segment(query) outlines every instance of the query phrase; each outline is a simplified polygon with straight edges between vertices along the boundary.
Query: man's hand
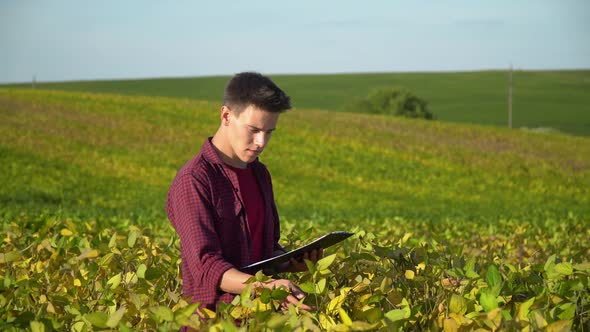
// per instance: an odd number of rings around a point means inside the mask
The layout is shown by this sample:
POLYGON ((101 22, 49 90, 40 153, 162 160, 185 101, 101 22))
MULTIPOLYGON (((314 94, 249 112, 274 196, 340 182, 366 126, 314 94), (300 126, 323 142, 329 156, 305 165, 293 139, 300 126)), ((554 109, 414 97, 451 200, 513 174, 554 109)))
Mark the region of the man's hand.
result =
POLYGON ((308 252, 305 252, 303 256, 296 258, 291 258, 289 262, 283 263, 279 268, 279 272, 303 272, 308 270, 307 266, 303 260, 309 260, 315 264, 319 260, 323 257, 323 249, 319 248, 308 252))
POLYGON ((306 294, 293 283, 286 279, 280 279, 262 283, 260 283, 261 286, 267 288, 271 289, 278 288, 282 286, 290 293, 283 302, 281 307, 285 308, 288 307, 288 303, 298 306, 302 309, 307 310, 314 310, 316 309, 307 305, 302 302, 304 299, 306 294))
MULTIPOLYGON (((289 294, 282 304, 283 307, 287 307, 290 302, 296 306, 300 304, 300 308, 306 310, 315 310, 315 309, 301 302, 305 297, 306 294, 293 283, 286 279, 271 279, 270 281, 264 282, 256 282, 252 285, 255 287, 262 287, 270 289, 277 288, 284 286, 285 290, 289 292, 289 294)), ((221 280, 220 289, 225 292, 236 294, 240 294, 247 285, 247 280, 252 277, 252 275, 244 273, 234 268, 231 268, 224 273, 221 280)))

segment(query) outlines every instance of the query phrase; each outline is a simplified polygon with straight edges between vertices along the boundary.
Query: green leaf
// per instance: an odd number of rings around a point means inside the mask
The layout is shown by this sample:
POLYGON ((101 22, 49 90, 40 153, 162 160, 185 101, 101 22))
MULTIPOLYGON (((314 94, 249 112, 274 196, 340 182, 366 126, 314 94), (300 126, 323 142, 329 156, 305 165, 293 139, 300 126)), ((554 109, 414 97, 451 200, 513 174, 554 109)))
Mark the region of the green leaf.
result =
POLYGON ((276 329, 281 328, 285 326, 285 324, 290 317, 287 315, 274 314, 266 323, 267 327, 271 328, 272 329, 276 329))
POLYGON ((93 313, 86 314, 84 317, 88 322, 94 326, 101 328, 106 328, 107 326, 107 322, 109 318, 108 314, 104 312, 91 312, 93 313))
POLYGON ((532 304, 534 303, 535 297, 531 297, 531 298, 519 305, 517 316, 518 320, 523 321, 529 321, 528 317, 532 304))
POLYGON ((163 274, 163 273, 160 269, 151 267, 147 269, 144 276, 146 280, 150 280, 150 281, 161 277, 163 274))
POLYGON ((117 326, 127 310, 125 307, 122 307, 110 315, 106 323, 107 326, 113 328, 117 326))
POLYGON ((316 289, 315 285, 311 282, 307 282, 300 284, 299 287, 302 291, 308 294, 315 294, 315 289, 316 289))
POLYGON ((193 303, 189 305, 174 312, 174 321, 179 324, 184 325, 188 320, 195 312, 199 305, 199 303, 193 303))
POLYGON ((408 307, 406 307, 402 309, 395 309, 385 313, 385 317, 391 321, 394 322, 401 320, 406 319, 410 317, 411 311, 408 307))
POLYGON ((116 247, 117 234, 115 233, 111 236, 108 246, 109 248, 113 248, 116 247))
POLYGON ((30 327, 32 332, 44 332, 45 330, 45 326, 42 322, 36 321, 31 321, 30 323, 30 327))
POLYGON ((279 287, 281 288, 276 288, 272 289, 271 293, 271 297, 276 300, 280 300, 281 301, 285 299, 289 294, 289 292, 283 287, 279 287))
POLYGON ((471 257, 467 262, 464 268, 465 274, 469 279, 475 279, 479 278, 479 274, 475 272, 475 258, 473 257, 471 257))
POLYGON ((144 279, 147 268, 145 264, 140 264, 137 269, 137 271, 136 273, 138 278, 144 279))
POLYGON ((488 266, 488 269, 486 273, 486 281, 488 285, 488 287, 493 288, 501 284, 502 280, 501 275, 498 270, 497 266, 492 264, 492 265, 488 266))
POLYGON ((174 321, 174 315, 173 311, 169 308, 164 306, 158 306, 156 307, 150 308, 151 313, 152 313, 151 317, 155 319, 153 320, 160 321, 167 321, 169 322, 174 321))
POLYGON ((255 281, 262 282, 266 282, 270 280, 270 279, 271 278, 264 274, 262 270, 258 270, 260 271, 257 271, 254 277, 255 277, 255 281))
POLYGON ((304 258, 304 262, 306 266, 308 269, 309 273, 314 274, 316 271, 316 266, 312 261, 305 259, 304 258))
POLYGON ((78 322, 73 323, 71 327, 71 331, 76 332, 80 332, 88 330, 86 329, 86 325, 87 326, 85 322, 81 321, 76 321, 78 322))
POLYGON ((133 248, 136 242, 138 235, 137 231, 130 231, 129 235, 128 236, 128 246, 129 248, 133 248))
POLYGON ((467 311, 467 305, 466 300, 465 298, 461 296, 456 294, 452 294, 451 297, 450 301, 449 306, 450 311, 454 313, 463 314, 467 311))
POLYGON ((323 278, 316 284, 315 288, 316 294, 322 294, 324 291, 326 287, 326 280, 327 279, 323 278))
POLYGON ((567 303, 560 305, 558 308, 563 311, 556 316, 562 320, 571 320, 574 318, 576 309, 576 305, 575 304, 570 302, 571 303, 567 303))
POLYGON ((392 279, 388 277, 384 277, 380 285, 380 288, 379 288, 383 293, 387 293, 390 292, 393 281, 392 279))
MULTIPOLYGON (((363 312, 363 314, 367 321, 371 323, 374 323, 382 319, 383 315, 383 311, 379 308, 372 308, 363 312)), ((408 317, 403 317, 406 318, 408 317)))
POLYGON ((317 262, 317 270, 324 270, 328 268, 335 260, 336 256, 336 254, 334 254, 324 257, 317 262))
POLYGON ((562 275, 568 276, 573 274, 573 267, 571 263, 567 262, 563 262, 556 264, 554 268, 555 271, 562 275))
POLYGON ((271 290, 267 288, 263 288, 261 292, 260 299, 262 303, 266 304, 270 303, 272 298, 271 295, 271 290))
POLYGON ((488 312, 494 309, 498 308, 498 303, 495 295, 490 293, 487 289, 485 289, 480 296, 480 300, 479 298, 480 303, 486 312, 488 312))
POLYGON ((590 273, 590 262, 586 262, 578 264, 577 264, 572 267, 576 270, 583 271, 589 273, 590 273))
POLYGON ((554 264, 555 265, 556 256, 557 255, 553 254, 547 260, 544 266, 544 270, 548 272, 549 270, 553 269, 554 264))
POLYGON ((353 321, 350 327, 354 331, 371 331, 376 329, 376 324, 370 324, 366 322, 360 321, 353 321))

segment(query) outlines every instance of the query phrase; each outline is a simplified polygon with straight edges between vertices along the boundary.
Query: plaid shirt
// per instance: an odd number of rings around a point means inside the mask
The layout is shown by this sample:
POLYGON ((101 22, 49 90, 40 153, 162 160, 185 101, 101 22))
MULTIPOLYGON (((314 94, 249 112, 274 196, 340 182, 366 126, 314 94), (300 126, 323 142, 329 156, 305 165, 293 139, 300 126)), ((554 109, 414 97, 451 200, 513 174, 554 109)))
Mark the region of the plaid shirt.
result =
MULTIPOLYGON (((222 162, 209 138, 205 142, 200 152, 180 169, 172 183, 168 195, 166 208, 168 217, 179 235, 182 261, 183 294, 213 311, 218 301, 230 302, 235 295, 223 292, 219 288, 222 276, 227 270, 233 267, 238 268, 252 263, 250 256, 250 238, 245 210, 236 174, 227 170, 227 166, 222 162)), ((260 186, 265 208, 265 227, 263 239, 263 259, 269 258, 275 250, 284 250, 278 243, 280 232, 278 213, 275 205, 270 174, 264 165, 256 159, 251 166, 260 186)))

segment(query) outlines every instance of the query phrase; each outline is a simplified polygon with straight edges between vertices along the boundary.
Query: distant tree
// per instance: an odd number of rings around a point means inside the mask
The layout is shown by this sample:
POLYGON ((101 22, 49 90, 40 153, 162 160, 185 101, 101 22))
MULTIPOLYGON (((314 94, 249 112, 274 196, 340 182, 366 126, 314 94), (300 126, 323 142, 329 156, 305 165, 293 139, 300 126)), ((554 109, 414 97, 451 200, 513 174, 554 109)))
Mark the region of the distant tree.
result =
POLYGON ((373 90, 364 98, 357 100, 353 107, 357 111, 378 114, 383 114, 408 117, 413 118, 434 119, 434 115, 429 111, 427 101, 415 95, 411 92, 405 89, 397 87, 387 87, 373 90))

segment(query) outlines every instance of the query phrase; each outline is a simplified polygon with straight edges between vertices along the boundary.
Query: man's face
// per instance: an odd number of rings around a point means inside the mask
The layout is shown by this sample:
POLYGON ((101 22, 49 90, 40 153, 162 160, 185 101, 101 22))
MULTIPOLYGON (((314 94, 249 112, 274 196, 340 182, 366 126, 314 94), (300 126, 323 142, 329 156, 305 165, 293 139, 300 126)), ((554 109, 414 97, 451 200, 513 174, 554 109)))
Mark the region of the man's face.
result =
POLYGON ((224 124, 227 126, 229 139, 233 154, 229 156, 236 164, 243 164, 240 166, 246 166, 242 163, 250 163, 254 161, 267 145, 276 126, 278 121, 279 113, 265 111, 254 106, 250 105, 237 115, 234 111, 227 109, 227 114, 224 114, 224 124))

